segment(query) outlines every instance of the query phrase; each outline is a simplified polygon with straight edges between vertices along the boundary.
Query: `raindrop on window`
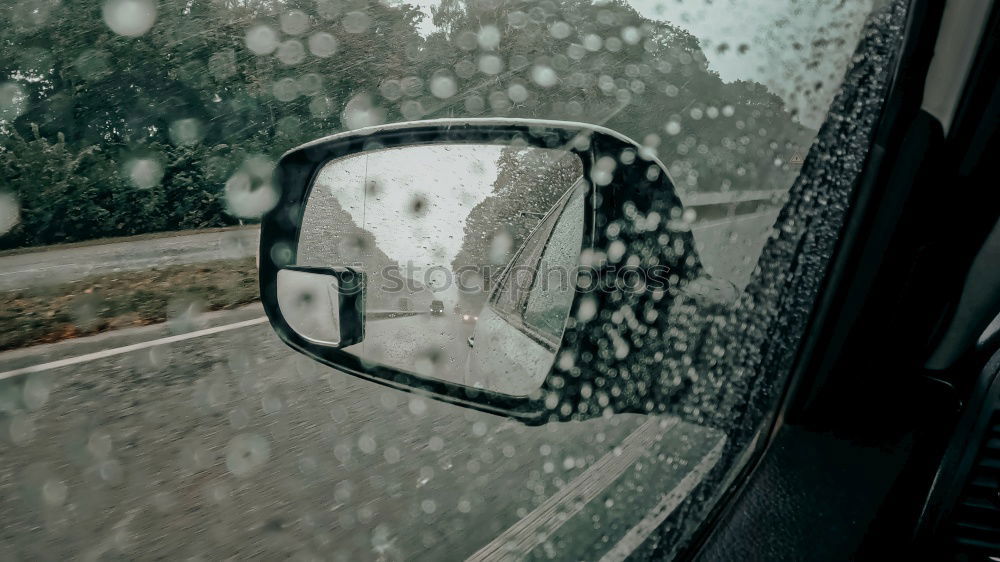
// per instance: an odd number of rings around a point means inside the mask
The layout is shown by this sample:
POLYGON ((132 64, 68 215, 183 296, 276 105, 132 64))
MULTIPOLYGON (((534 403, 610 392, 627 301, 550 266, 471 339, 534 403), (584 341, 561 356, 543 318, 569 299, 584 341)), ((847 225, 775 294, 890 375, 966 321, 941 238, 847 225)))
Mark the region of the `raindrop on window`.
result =
POLYGON ((200 121, 194 118, 187 118, 185 119, 179 119, 172 122, 169 128, 169 135, 173 143, 179 145, 192 145, 196 144, 201 140, 202 132, 200 121))
POLYGON ((336 39, 332 34, 325 32, 318 32, 311 35, 308 40, 308 47, 310 52, 315 56, 323 58, 331 56, 336 53, 338 47, 338 43, 336 39))
POLYGON ((549 31, 553 38, 561 40, 567 38, 570 34, 572 29, 570 25, 563 21, 556 21, 549 27, 549 31))
POLYGON ((489 75, 495 75, 500 73, 503 69, 503 62, 501 58, 495 55, 485 55, 479 58, 479 70, 483 73, 489 75))
POLYGON ((283 32, 289 35, 300 35, 304 33, 309 29, 310 23, 309 16, 299 10, 291 10, 280 15, 280 25, 283 32))
POLYGON ((344 28, 348 33, 357 34, 366 32, 368 30, 370 23, 370 18, 365 12, 357 11, 353 11, 346 14, 342 21, 344 28))
POLYGON ((146 33, 154 25, 157 15, 155 3, 150 0, 109 0, 103 6, 102 11, 103 19, 110 29, 117 34, 128 37, 137 37, 146 33))
POLYGON ((342 113, 342 120, 345 126, 349 129, 354 129, 383 124, 385 119, 385 113, 383 109, 375 103, 370 95, 366 93, 362 93, 356 95, 349 100, 345 106, 342 113))
POLYGON ((438 72, 432 78, 430 84, 431 93, 436 97, 442 99, 446 99, 454 96, 457 92, 458 87, 454 78, 448 74, 438 72))
POLYGON ((160 184, 164 172, 161 164, 156 160, 152 158, 135 158, 126 162, 124 169, 125 175, 133 186, 140 189, 148 189, 160 184))
POLYGON ((14 228, 20 221, 20 205, 16 196, 12 193, 0 192, 0 235, 4 235, 14 228))
POLYGON ((554 70, 551 67, 542 65, 537 65, 532 68, 531 76, 533 81, 538 85, 544 88, 548 88, 554 86, 558 81, 558 76, 554 70))
POLYGON ((270 445, 266 438, 260 435, 251 433, 245 433, 234 436, 229 442, 226 449, 226 466, 230 473, 241 478, 249 476, 257 472, 268 460, 270 456, 270 445))
POLYGON ((12 82, 6 82, 0 85, 0 122, 11 122, 21 115, 27 110, 29 99, 27 94, 19 84, 12 82))
POLYGON ((305 48, 301 42, 293 39, 281 43, 278 48, 276 56, 283 64, 290 66, 300 64, 305 58, 305 48))
POLYGON ((501 35, 497 27, 488 24, 480 29, 477 35, 477 41, 481 49, 486 50, 494 50, 499 46, 501 35))
POLYGON ((252 52, 258 55, 267 55, 272 53, 278 48, 278 37, 276 32, 271 27, 262 24, 253 27, 247 30, 245 37, 245 44, 252 52))

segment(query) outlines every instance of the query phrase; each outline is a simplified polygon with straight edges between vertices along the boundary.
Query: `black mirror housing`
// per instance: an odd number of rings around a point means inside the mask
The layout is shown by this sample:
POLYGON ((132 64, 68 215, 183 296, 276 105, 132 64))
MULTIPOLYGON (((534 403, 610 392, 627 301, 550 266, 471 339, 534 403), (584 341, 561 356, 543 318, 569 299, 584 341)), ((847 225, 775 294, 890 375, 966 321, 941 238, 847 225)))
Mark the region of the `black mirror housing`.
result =
MULTIPOLYGON (((643 338, 662 338, 666 335, 614 316, 626 307, 641 315, 678 295, 685 282, 702 274, 689 228, 682 224, 683 209, 664 166, 639 144, 610 130, 581 123, 492 118, 488 119, 449 119, 388 125, 344 133, 311 142, 285 153, 275 169, 275 185, 280 191, 279 203, 262 218, 259 271, 260 295, 271 325, 286 344, 317 361, 354 375, 383 385, 534 424, 598 416, 605 411, 649 411, 649 400, 659 400, 653 381, 629 376, 630 360, 620 349, 647 346, 643 338), (586 202, 581 275, 554 366, 539 390, 527 396, 513 396, 420 376, 411 372, 373 364, 338 348, 363 339, 364 290, 339 301, 343 343, 333 346, 312 341, 293 330, 278 304, 277 278, 281 270, 295 269, 298 237, 307 198, 320 168, 332 160, 371 150, 416 145, 470 143, 567 149, 580 156, 589 189, 586 202), (606 328, 605 322, 620 325, 620 334, 606 328)), ((321 268, 328 275, 359 273, 321 268)))

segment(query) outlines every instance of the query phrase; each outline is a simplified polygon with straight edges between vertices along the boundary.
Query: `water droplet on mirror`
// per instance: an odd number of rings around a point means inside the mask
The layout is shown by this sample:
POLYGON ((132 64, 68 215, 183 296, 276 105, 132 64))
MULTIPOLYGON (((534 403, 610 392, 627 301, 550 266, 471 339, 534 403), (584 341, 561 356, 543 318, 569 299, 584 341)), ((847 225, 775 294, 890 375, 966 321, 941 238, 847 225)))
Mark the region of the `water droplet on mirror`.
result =
POLYGON ((429 200, 424 196, 416 193, 410 200, 407 209, 410 214, 415 217, 422 217, 429 211, 429 200))

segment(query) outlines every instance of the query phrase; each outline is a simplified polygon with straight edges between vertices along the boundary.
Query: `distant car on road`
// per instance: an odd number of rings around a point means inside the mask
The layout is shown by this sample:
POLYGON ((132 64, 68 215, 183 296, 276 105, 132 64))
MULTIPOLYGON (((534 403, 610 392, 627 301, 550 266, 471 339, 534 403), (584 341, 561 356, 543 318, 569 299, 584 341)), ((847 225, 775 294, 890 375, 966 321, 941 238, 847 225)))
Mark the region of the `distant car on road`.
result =
POLYGON ((444 303, 440 300, 433 300, 430 306, 430 310, 431 314, 436 316, 443 315, 444 311, 444 303))

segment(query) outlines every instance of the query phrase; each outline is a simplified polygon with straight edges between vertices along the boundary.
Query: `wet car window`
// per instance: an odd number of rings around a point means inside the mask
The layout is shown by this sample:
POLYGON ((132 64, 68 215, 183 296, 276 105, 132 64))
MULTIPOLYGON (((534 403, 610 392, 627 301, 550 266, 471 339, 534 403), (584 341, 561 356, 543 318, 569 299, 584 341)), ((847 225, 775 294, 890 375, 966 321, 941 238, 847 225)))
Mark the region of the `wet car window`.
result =
MULTIPOLYGON (((665 559, 680 551, 749 460, 776 412, 800 338, 836 243, 888 89, 908 8, 904 0, 657 1, 507 0, 252 2, 20 0, 0 8, 0 461, 0 559, 245 559, 350 560, 665 559), (581 305, 571 322, 584 326, 597 344, 583 354, 555 353, 554 368, 568 379, 587 371, 603 380, 571 397, 543 397, 550 411, 581 412, 581 420, 533 426, 352 377, 293 352, 271 332, 259 302, 255 260, 259 219, 278 204, 273 168, 283 151, 318 137, 374 125, 446 117, 531 118, 591 122, 635 139, 640 156, 662 160, 684 206, 675 211, 638 217, 622 194, 623 219, 600 225, 612 242, 600 259, 625 265, 657 253, 679 259, 699 280, 674 299, 626 294, 612 308, 581 305), (611 405, 630 392, 650 397, 638 413, 614 413, 611 405), (659 228, 671 231, 645 245, 634 241, 659 228)), ((543 225, 545 236, 528 236, 581 172, 556 164, 530 177, 517 177, 518 152, 497 152, 488 197, 462 202, 469 215, 447 246, 454 260, 491 266, 479 277, 485 293, 519 247, 525 264, 566 259, 558 240, 579 218, 543 225), (497 230, 491 216, 516 217, 497 230)), ((386 297, 378 313, 430 322, 383 337, 379 354, 397 353, 429 325, 457 351, 476 351, 474 310, 432 278, 386 297)), ((330 227, 343 252, 401 266, 407 259, 390 253, 403 223, 368 229, 367 207, 328 198, 344 219, 330 227)), ((534 293, 539 281, 527 268, 520 293, 498 308, 555 337, 564 324, 548 321, 563 293, 534 293)), ((395 198, 381 170, 361 171, 366 185, 356 196, 400 206, 399 218, 434 215, 447 225, 446 196, 395 198)), ((456 373, 464 364, 419 354, 414 369, 456 373)), ((441 177, 486 177, 465 162, 441 177)), ((535 356, 524 346, 500 354, 515 361, 535 356)), ((420 257, 445 259, 426 247, 420 257)))

